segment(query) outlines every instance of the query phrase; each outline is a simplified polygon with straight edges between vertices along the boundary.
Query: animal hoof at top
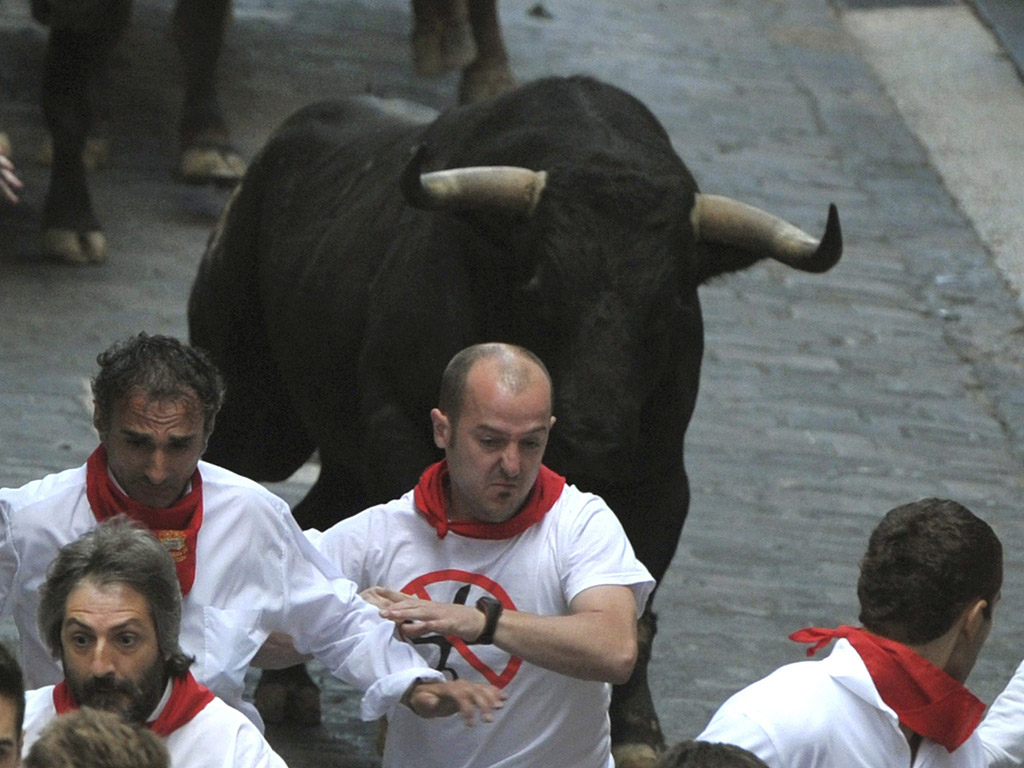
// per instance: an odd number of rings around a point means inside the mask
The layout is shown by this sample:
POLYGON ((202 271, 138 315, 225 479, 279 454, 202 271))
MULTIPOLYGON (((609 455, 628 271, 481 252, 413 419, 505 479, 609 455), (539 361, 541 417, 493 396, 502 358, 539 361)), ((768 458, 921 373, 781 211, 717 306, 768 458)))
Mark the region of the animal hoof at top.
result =
POLYGON ((44 231, 43 238, 43 252, 46 256, 54 258, 65 263, 79 265, 105 263, 107 254, 107 245, 104 235, 98 230, 89 231, 82 233, 69 229, 50 228, 44 231))
POLYGON ((240 181, 246 170, 246 163, 233 149, 221 146, 193 146, 183 150, 181 158, 180 173, 182 180, 190 184, 204 184, 211 183, 218 186, 233 186, 240 181))

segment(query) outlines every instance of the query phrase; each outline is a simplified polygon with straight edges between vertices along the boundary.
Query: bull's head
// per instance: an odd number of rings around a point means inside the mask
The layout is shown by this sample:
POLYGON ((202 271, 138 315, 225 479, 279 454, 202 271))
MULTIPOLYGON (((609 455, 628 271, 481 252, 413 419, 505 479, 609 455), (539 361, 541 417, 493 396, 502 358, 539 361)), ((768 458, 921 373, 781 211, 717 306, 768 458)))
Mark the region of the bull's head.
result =
POLYGON ((836 207, 831 205, 825 233, 819 241, 777 216, 725 197, 695 193, 688 177, 651 178, 632 169, 620 173, 635 186, 616 198, 632 211, 617 211, 609 193, 589 189, 604 183, 610 172, 578 171, 580 177, 567 181, 565 168, 556 174, 516 167, 474 167, 422 173, 422 151, 406 167, 402 186, 408 203, 421 209, 491 214, 517 221, 513 261, 532 263, 532 271, 519 269, 517 290, 505 311, 518 317, 506 340, 520 343, 536 351, 550 367, 556 386, 556 424, 548 454, 551 465, 576 481, 626 472, 637 478, 663 472, 669 457, 681 457, 680 443, 695 403, 704 335, 695 288, 710 277, 743 268, 766 256, 803 271, 824 272, 839 262, 843 241, 836 207))

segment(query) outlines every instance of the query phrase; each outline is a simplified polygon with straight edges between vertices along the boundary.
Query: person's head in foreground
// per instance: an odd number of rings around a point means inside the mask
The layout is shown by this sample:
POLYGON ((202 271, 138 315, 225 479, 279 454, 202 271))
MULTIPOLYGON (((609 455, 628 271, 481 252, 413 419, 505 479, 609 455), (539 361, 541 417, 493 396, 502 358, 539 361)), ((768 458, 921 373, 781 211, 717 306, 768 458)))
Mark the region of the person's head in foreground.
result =
POLYGON ((654 768, 768 768, 767 764, 751 752, 732 744, 714 743, 692 740, 686 740, 675 745, 660 757, 654 768))
POLYGON ((87 707, 83 707, 55 718, 42 730, 23 761, 23 766, 30 768, 170 768, 169 756, 163 741, 151 731, 128 724, 117 714, 87 707))

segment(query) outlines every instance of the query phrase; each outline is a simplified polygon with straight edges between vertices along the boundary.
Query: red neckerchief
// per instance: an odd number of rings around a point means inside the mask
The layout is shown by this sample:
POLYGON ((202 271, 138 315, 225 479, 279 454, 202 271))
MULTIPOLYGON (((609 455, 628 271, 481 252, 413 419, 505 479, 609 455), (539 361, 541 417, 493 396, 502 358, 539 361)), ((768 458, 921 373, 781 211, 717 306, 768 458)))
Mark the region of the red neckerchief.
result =
POLYGON ((449 521, 447 514, 447 503, 448 465, 445 459, 427 468, 414 490, 414 498, 417 509, 437 531, 438 538, 444 538, 449 531, 471 538, 486 539, 506 539, 515 536, 541 520, 559 498, 567 480, 541 464, 537 479, 521 510, 507 521, 500 523, 486 523, 474 521, 449 521))
POLYGON ((196 542, 203 516, 202 478, 197 467, 191 479, 191 491, 169 508, 155 508, 144 505, 127 496, 116 484, 108 471, 106 448, 101 444, 87 460, 87 497, 98 523, 122 514, 145 525, 165 546, 174 560, 183 597, 187 596, 194 582, 196 565, 196 542))
POLYGON ((977 727, 985 711, 985 705, 957 680, 904 645, 868 632, 861 628, 844 625, 834 629, 809 628, 793 633, 789 638, 797 642, 816 644, 806 651, 809 657, 834 638, 846 638, 863 660, 882 700, 897 713, 900 722, 912 731, 940 744, 951 753, 967 740, 977 727))
MULTIPOLYGON (((208 704, 214 699, 214 693, 196 681, 190 671, 184 675, 173 679, 171 694, 166 704, 158 717, 144 725, 159 736, 165 737, 189 722, 208 704)), ((58 715, 77 709, 79 705, 74 699, 66 682, 63 681, 54 687, 53 700, 58 715)))

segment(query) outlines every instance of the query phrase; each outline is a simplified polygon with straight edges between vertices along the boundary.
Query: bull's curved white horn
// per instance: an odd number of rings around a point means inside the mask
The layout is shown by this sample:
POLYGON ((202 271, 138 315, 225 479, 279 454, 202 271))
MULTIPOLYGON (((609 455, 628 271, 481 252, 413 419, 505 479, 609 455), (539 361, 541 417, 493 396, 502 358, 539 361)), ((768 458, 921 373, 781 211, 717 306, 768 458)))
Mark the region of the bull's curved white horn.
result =
POLYGON ((547 175, 545 171, 534 171, 526 168, 509 166, 483 166, 451 169, 421 174, 419 178, 421 195, 417 197, 422 207, 451 210, 498 210, 529 215, 535 210, 545 186, 547 175))
POLYGON ((546 183, 547 172, 512 166, 483 166, 463 167, 426 173, 420 173, 430 151, 425 144, 416 147, 402 174, 401 187, 407 203, 415 207, 430 210, 452 210, 457 211, 488 210, 529 215, 535 210, 546 183))
POLYGON ((737 200, 717 195, 697 194, 690 217, 698 242, 719 243, 753 253, 760 253, 800 270, 811 272, 824 272, 836 264, 842 255, 842 237, 837 208, 831 204, 825 234, 818 240, 792 224, 772 214, 737 200))

